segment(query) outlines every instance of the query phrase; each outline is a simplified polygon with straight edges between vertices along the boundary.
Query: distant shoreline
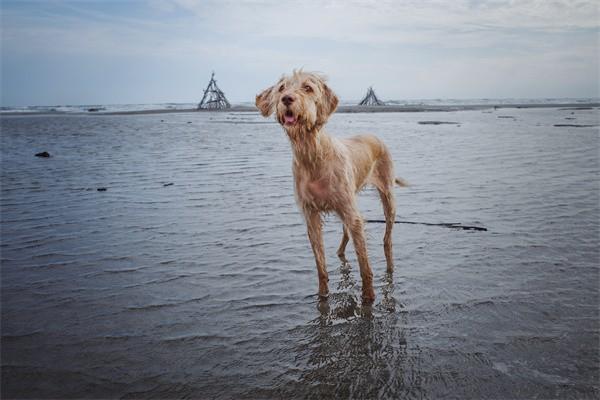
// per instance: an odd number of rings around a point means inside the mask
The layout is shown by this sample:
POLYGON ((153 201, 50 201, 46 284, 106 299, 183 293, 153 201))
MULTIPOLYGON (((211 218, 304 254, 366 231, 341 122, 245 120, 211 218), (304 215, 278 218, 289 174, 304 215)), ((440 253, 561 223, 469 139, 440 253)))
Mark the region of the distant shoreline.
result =
MULTIPOLYGON (((600 107, 600 103, 558 103, 552 104, 548 103, 514 104, 485 104, 463 105, 399 105, 369 106, 349 105, 339 106, 336 113, 369 113, 392 112, 446 112, 475 110, 498 109, 509 109, 516 108, 520 109, 537 108, 554 108, 585 109, 592 109, 600 107)), ((232 106, 232 108, 216 110, 198 110, 194 108, 188 109, 164 109, 108 112, 62 112, 58 111, 46 112, 12 112, 0 113, 0 117, 5 116, 25 116, 74 115, 79 116, 83 115, 104 116, 129 115, 142 115, 165 114, 179 113, 238 112, 259 112, 254 106, 232 106)))

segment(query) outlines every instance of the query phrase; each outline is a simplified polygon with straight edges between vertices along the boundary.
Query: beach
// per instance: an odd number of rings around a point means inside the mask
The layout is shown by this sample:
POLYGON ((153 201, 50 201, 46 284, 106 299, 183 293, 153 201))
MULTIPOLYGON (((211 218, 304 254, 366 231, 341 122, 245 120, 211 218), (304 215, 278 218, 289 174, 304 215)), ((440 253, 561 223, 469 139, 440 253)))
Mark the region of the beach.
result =
MULTIPOLYGON (((532 99, 508 99, 502 102, 485 99, 479 101, 475 100, 465 100, 443 101, 428 100, 419 102, 400 104, 392 103, 380 106, 362 106, 346 102, 338 106, 336 113, 342 114, 346 113, 421 112, 449 112, 453 111, 513 109, 534 108, 556 108, 591 109, 600 107, 600 104, 592 99, 554 99, 543 101, 532 99)), ((78 106, 8 107, 0 111, 0 115, 7 116, 42 115, 140 115, 208 112, 213 113, 258 112, 255 106, 247 103, 241 104, 235 104, 228 108, 218 109, 199 109, 188 103, 177 104, 173 102, 153 105, 78 106)))
MULTIPOLYGON (((342 265, 335 255, 343 230, 335 216, 326 217, 324 235, 331 294, 327 303, 317 300, 317 274, 303 219, 294 201, 290 145, 281 127, 249 106, 216 112, 196 112, 189 109, 94 113, 1 113, 1 336, 2 398, 184 398, 247 399, 270 398, 308 399, 333 398, 598 398, 600 394, 600 223, 599 103, 567 103, 553 104, 410 105, 368 109, 342 106, 325 127, 332 136, 344 137, 373 132, 389 146, 397 174, 411 185, 395 189, 398 219, 426 223, 456 223, 485 227, 485 232, 417 224, 396 224, 393 235, 396 272, 386 275, 382 224, 366 223, 369 258, 374 272, 376 301, 371 307, 360 302, 360 276, 352 244, 348 248, 349 267, 342 265), (34 157, 45 150, 51 157, 34 157)), ((359 195, 359 208, 367 220, 384 218, 377 192, 369 188, 359 195)))

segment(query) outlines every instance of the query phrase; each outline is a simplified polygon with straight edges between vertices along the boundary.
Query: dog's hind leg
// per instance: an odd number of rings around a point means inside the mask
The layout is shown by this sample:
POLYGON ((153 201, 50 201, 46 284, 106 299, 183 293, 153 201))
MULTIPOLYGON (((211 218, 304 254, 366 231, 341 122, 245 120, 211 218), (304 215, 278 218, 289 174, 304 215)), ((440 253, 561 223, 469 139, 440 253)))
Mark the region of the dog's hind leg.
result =
POLYGON ((348 231, 345 225, 343 225, 343 235, 342 240, 337 251, 337 254, 339 258, 343 263, 347 263, 348 262, 345 256, 345 251, 349 238, 348 231))
POLYGON ((395 175, 393 163, 389 152, 386 148, 377 163, 372 182, 377 188, 382 202, 386 223, 386 228, 384 238, 384 251, 386 259, 387 269, 389 273, 393 272, 394 267, 393 262, 392 230, 395 222, 395 208, 394 183, 398 183, 398 179, 393 175, 395 175))
POLYGON ((389 187, 385 190, 378 189, 382 203, 386 222, 386 228, 384 238, 384 251, 386 259, 387 271, 391 273, 394 269, 393 258, 392 231, 395 219, 395 202, 393 189, 389 187))
POLYGON ((323 239, 322 230, 322 220, 318 211, 311 210, 307 210, 304 212, 307 226, 307 232, 315 258, 319 281, 319 294, 322 298, 326 298, 328 295, 328 273, 327 273, 323 239))

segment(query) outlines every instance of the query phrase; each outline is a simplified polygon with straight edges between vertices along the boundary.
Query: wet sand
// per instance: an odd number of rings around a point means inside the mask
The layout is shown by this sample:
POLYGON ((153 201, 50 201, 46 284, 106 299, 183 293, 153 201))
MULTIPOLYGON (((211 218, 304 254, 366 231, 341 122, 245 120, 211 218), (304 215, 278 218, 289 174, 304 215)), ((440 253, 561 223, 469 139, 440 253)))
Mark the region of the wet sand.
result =
MULTIPOLYGON (((367 223, 368 250, 375 277, 376 302, 368 308, 360 304, 360 277, 351 244, 348 249, 349 265, 342 265, 334 254, 343 230, 335 217, 327 217, 324 233, 331 291, 330 301, 321 304, 316 297, 317 276, 303 221, 294 202, 289 143, 279 125, 252 112, 179 112, 166 114, 1 116, 1 398, 191 398, 240 399, 403 398, 518 399, 541 398, 599 398, 600 288, 599 111, 555 105, 547 108, 381 113, 336 113, 327 128, 336 137, 372 131, 388 143, 398 175, 412 183, 408 189, 396 189, 398 220, 483 226, 488 231, 470 231, 437 226, 397 224, 393 234, 396 271, 386 275, 382 244, 384 224, 367 223), (444 121, 458 124, 419 124, 423 121, 444 121), (48 159, 33 156, 47 150, 48 159), (583 127, 554 126, 567 123, 583 127)), ((376 191, 369 189, 360 194, 359 207, 367 220, 384 218, 376 191)))
MULTIPOLYGON (((557 108, 580 109, 591 109, 600 107, 600 103, 539 103, 507 104, 500 103, 496 104, 451 105, 396 105, 374 106, 344 105, 338 107, 335 113, 358 113, 407 112, 447 112, 458 111, 500 109, 511 108, 523 109, 532 108, 557 108)), ((223 112, 227 113, 232 112, 259 112, 254 106, 235 105, 228 109, 215 110, 179 109, 163 109, 131 111, 105 112, 69 113, 70 115, 74 114, 89 115, 145 115, 199 112, 206 113, 223 112)), ((54 112, 7 112, 0 114, 5 116, 26 115, 58 115, 67 113, 56 111, 54 112)))

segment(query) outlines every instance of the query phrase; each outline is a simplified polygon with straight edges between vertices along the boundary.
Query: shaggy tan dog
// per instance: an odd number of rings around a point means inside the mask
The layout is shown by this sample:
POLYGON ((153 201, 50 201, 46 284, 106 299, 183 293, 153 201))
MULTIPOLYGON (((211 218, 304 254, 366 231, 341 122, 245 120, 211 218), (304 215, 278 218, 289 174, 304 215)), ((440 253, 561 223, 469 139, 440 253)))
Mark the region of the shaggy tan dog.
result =
POLYGON ((344 223, 343 237, 337 253, 341 260, 346 262, 345 251, 350 232, 356 250, 362 281, 362 300, 368 303, 374 301, 373 274, 368 261, 363 219, 357 207, 356 194, 367 184, 375 185, 380 194, 386 220, 386 229, 384 239, 384 249, 388 271, 393 271, 392 240, 392 230, 395 218, 394 183, 404 186, 404 182, 395 176, 393 162, 384 143, 374 136, 363 135, 345 139, 337 139, 326 134, 323 128, 328 118, 337 108, 338 98, 326 84, 324 78, 316 74, 295 70, 291 76, 284 76, 274 85, 256 96, 256 105, 265 118, 274 113, 278 121, 284 128, 292 144, 296 200, 305 217, 309 238, 316 261, 319 280, 319 295, 325 298, 328 294, 328 278, 322 233, 322 212, 335 212, 344 223))

